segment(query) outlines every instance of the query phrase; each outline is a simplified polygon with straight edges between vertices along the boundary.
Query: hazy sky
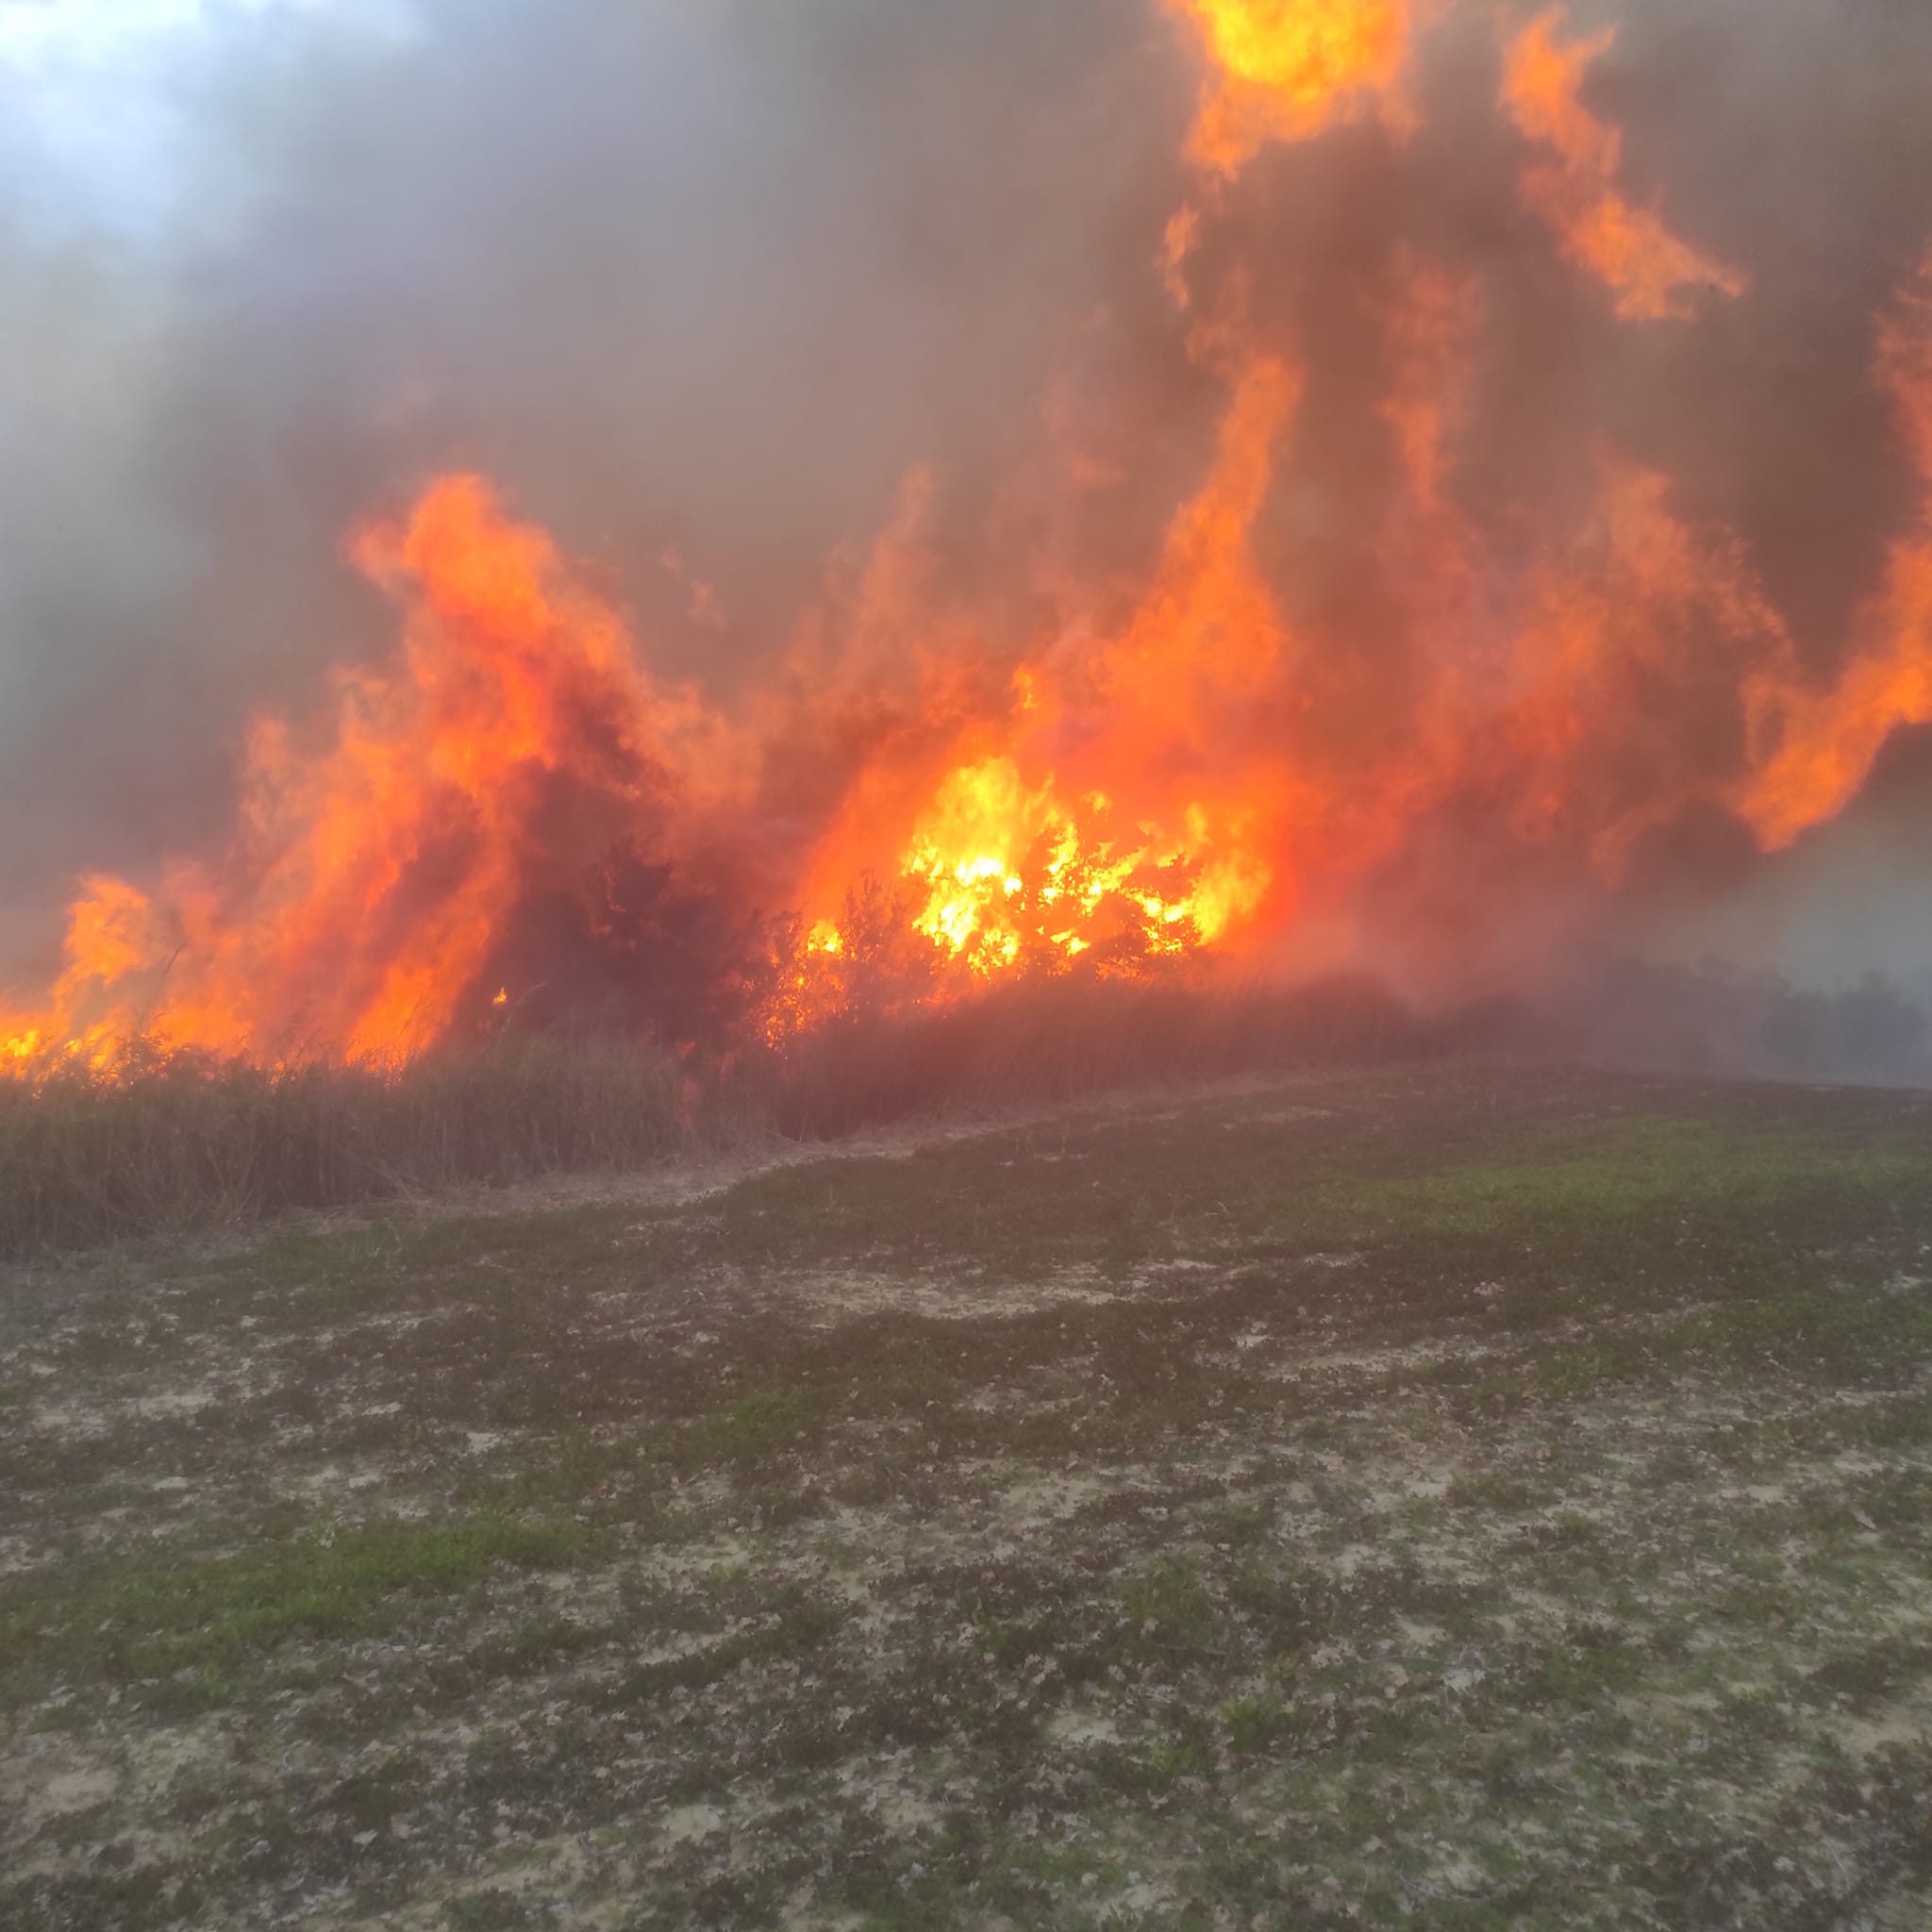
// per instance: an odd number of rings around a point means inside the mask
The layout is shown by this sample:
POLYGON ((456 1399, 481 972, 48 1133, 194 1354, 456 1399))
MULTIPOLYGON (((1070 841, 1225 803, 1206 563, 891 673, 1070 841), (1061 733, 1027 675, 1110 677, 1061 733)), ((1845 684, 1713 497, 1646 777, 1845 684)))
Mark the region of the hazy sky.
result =
POLYGON ((299 16, 363 36, 407 34, 407 0, 0 0, 0 152, 11 161, 11 200, 43 222, 97 225, 136 235, 167 218, 181 183, 184 133, 171 85, 186 69, 262 56, 270 50, 277 16, 299 16))

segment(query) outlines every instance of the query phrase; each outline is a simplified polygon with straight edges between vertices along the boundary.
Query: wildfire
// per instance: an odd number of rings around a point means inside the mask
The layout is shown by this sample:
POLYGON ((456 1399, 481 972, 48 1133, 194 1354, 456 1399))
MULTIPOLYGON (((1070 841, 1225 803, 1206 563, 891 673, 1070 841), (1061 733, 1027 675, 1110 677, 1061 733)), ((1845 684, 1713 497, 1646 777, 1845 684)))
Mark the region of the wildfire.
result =
POLYGON ((17 1068, 61 1057, 103 1066, 133 1041, 265 1059, 334 1056, 371 1065, 408 1059, 447 1033, 545 849, 540 827, 565 783, 635 815, 672 792, 691 806, 729 782, 730 748, 695 698, 653 688, 614 612, 572 583, 544 533, 508 522, 479 478, 456 476, 433 484, 403 525, 371 524, 351 540, 354 565, 401 604, 405 630, 392 663, 335 674, 333 724, 311 735, 267 716, 252 728, 242 782, 242 825, 231 867, 178 866, 153 895, 116 878, 91 878, 70 915, 62 972, 44 1003, 6 1018, 0 1051, 17 1068))
POLYGON ((1251 904, 1266 881, 1262 873, 1243 882, 1239 862, 1213 863, 1207 814, 1191 808, 1177 841, 1166 841, 1157 827, 1141 822, 1112 835, 1117 813, 1106 794, 1094 791, 1069 804, 1056 796, 1051 781, 1029 791, 1010 758, 998 758, 950 773, 915 831, 902 868, 907 878, 930 889, 911 924, 948 955, 988 978, 1026 960, 1075 959, 1100 946, 1108 958, 1134 964, 1158 955, 1175 955, 1223 936, 1239 900, 1251 904))
MULTIPOLYGON (((247 737, 232 848, 135 882, 84 878, 45 990, 0 1006, 0 1071, 112 1065, 137 1041, 272 1062, 401 1063, 456 1033, 532 1024, 534 987, 581 953, 668 1011, 678 975, 706 981, 677 1010, 718 1012, 774 1043, 853 1008, 958 997, 1019 973, 1131 974, 1291 944, 1301 920, 1345 923, 1377 893, 1429 907, 1484 866, 1559 877, 1572 896, 1613 890, 1642 837, 1693 808, 1728 813, 1768 851, 1845 808, 1896 726, 1932 721, 1932 258, 1877 321, 1874 369, 1919 480, 1918 525, 1899 535, 1836 670, 1812 670, 1736 532, 1690 511, 1671 475, 1604 441, 1591 496, 1538 524, 1531 506, 1475 508, 1465 464, 1493 377, 1496 288, 1482 263, 1403 240, 1376 258, 1347 343, 1299 341, 1267 310, 1245 172, 1263 149, 1347 125, 1392 151, 1416 125, 1409 82, 1441 7, 1414 0, 1168 0, 1207 67, 1173 211, 1140 258, 1173 296, 1174 368, 1208 399, 1199 441, 1146 465, 1070 458, 1066 490, 1099 519, 1130 492, 1158 497, 1132 566, 1075 568, 1047 543, 1012 562, 1024 597, 942 595, 920 543, 938 481, 919 465, 868 564, 840 563, 818 608, 731 704, 653 678, 648 646, 540 527, 511 519, 491 482, 455 474, 350 535, 346 561, 391 608, 398 636, 388 658, 336 669, 313 720, 259 717, 247 737), (1374 368, 1373 400, 1344 417, 1335 361, 1374 368)), ((1607 289, 1624 323, 1693 318, 1704 294, 1740 295, 1747 275, 1682 242, 1624 187, 1624 136, 1581 99, 1614 30, 1565 42, 1560 8, 1536 16, 1501 48, 1499 142, 1557 260, 1607 289)), ((708 633, 741 607, 664 547, 658 558, 708 633)))
POLYGON ((1932 723, 1932 251, 1879 325, 1876 370, 1917 474, 1922 494, 1920 530, 1892 546, 1882 590, 1860 615, 1858 645, 1835 685, 1823 688, 1804 682, 1781 666, 1752 678, 1744 695, 1760 746, 1760 762, 1736 795, 1736 805, 1768 847, 1787 846, 1805 829, 1837 814, 1857 794, 1890 735, 1899 726, 1932 723))

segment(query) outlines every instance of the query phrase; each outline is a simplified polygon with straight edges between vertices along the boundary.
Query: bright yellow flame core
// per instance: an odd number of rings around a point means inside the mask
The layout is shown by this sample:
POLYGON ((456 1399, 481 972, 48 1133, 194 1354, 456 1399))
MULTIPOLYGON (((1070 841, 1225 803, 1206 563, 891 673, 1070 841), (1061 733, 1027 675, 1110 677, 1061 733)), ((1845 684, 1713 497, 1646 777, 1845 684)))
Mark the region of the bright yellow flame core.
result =
POLYGON ((1108 939, 1138 954, 1179 954, 1218 939, 1232 921, 1256 908, 1270 883, 1265 863, 1214 851, 1208 812, 1191 806, 1178 837, 1147 824, 1118 825, 1111 802, 1098 791, 1071 802, 1058 794, 1053 779, 1029 787, 1012 758, 993 757, 956 769, 943 781, 915 832, 902 867, 905 877, 926 890, 912 924, 945 953, 985 975, 1011 966, 1024 955, 1074 958, 1108 939))
POLYGON ((1341 4, 1310 4, 1310 0, 1188 0, 1220 65, 1239 79, 1311 103, 1324 101, 1339 88, 1391 77, 1405 43, 1406 8, 1392 0, 1341 0, 1341 4))
POLYGON ((1342 119, 1379 108, 1400 123, 1406 116, 1400 96, 1413 27, 1411 0, 1174 0, 1197 26, 1214 68, 1192 137, 1194 158, 1229 175, 1236 173, 1269 142, 1304 140, 1342 119))

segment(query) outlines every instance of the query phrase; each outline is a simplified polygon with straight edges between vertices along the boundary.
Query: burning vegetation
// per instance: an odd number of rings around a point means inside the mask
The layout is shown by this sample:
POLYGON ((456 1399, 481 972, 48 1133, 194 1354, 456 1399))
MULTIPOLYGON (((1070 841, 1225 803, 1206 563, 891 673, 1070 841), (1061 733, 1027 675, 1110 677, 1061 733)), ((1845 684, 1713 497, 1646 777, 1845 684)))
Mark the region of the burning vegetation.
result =
MULTIPOLYGON (((343 658, 308 715, 258 714, 249 730, 230 841, 139 879, 91 875, 72 903, 58 968, 0 1002, 0 1065, 23 1078, 187 1052, 274 1069, 325 1061, 392 1070, 448 1041, 583 1022, 684 1047, 787 1046, 836 1016, 943 1008, 1024 977, 1144 981, 1233 970, 1250 977, 1367 960, 1421 985, 1483 988, 1624 918, 1644 866, 1714 824, 1745 851, 1776 852, 1853 805, 1893 733, 1932 720, 1932 259, 1900 266, 1863 352, 1894 439, 1918 485, 1831 638, 1786 615, 1750 535, 1614 422, 1595 426, 1557 491, 1510 468, 1526 276, 1614 379, 1693 351, 1702 330, 1778 328, 1740 247, 1677 214, 1672 182, 1637 173, 1613 113, 1619 27, 1582 28, 1557 8, 1491 27, 1486 8, 1400 0, 1167 0, 1163 60, 1191 65, 1195 105, 1141 260, 1161 299, 1173 366, 1212 422, 1184 463, 1135 462, 1131 430, 1048 415, 1044 469, 1053 504, 965 588, 949 568, 934 470, 913 468, 892 522, 745 676, 670 677, 608 578, 522 511, 517 476, 444 473, 348 533, 343 559, 393 610, 389 656, 343 658), (1326 307, 1284 283, 1279 242, 1326 184, 1361 202, 1341 167, 1379 184, 1326 307), (1435 118, 1500 161, 1443 208, 1426 204, 1435 118), (1159 535, 1124 563, 1091 533, 1140 522, 1159 535)), ((718 591, 692 579, 692 610, 722 625, 718 591)))
MULTIPOLYGON (((203 8, 215 77, 175 97, 206 172, 126 250, 47 247, 1 176, 0 549, 0 1926, 14 1932, 529 1932, 566 1924, 1080 1932, 1257 1926, 1932 1927, 1932 6, 1891 0, 589 0, 262 5, 203 8), (1792 977, 1774 923, 1840 863, 1864 886, 1821 969, 1792 977)), ((0 159, 13 161, 13 16, 129 12, 0 5, 0 159)))

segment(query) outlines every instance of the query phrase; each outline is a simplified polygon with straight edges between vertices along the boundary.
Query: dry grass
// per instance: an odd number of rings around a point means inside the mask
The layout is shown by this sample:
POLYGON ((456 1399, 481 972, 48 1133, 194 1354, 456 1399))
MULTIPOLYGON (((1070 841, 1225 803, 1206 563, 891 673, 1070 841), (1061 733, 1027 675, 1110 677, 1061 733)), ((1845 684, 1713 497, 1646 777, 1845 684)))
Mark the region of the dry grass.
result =
POLYGON ((649 1049, 525 1039, 477 1054, 431 1058, 396 1075, 330 1065, 276 1072, 182 1056, 138 1055, 104 1073, 66 1070, 35 1086, 0 1084, 0 1254, 18 1254, 325 1208, 468 1185, 507 1183, 541 1174, 633 1164, 663 1158, 688 1134, 679 1071, 670 1057, 649 1049))
POLYGON ((980 1108, 1064 1099, 1181 1079, 1212 1079, 1238 1074, 1373 1064, 1426 1054, 1444 1042, 1456 1028, 1424 1021, 1374 981, 1342 977, 1294 988, 1205 989, 1185 985, 1062 977, 1021 981, 951 1008, 901 1014, 862 1014, 826 1025, 795 1044, 758 1074, 761 1105, 781 1131, 807 1139, 831 1136, 949 1106, 980 1108))
POLYGON ((1212 992, 1184 987, 1062 980, 1024 983, 949 1009, 837 1021, 776 1054, 737 1055, 701 1066, 632 1041, 528 1037, 431 1057, 392 1074, 330 1065, 278 1071, 139 1050, 104 1073, 65 1069, 34 1085, 0 1083, 0 1256, 14 1256, 553 1174, 622 1169, 658 1161, 692 1143, 765 1131, 811 1141, 952 1106, 986 1108, 1241 1072, 1373 1062, 1423 1052, 1435 1036, 1387 993, 1364 982, 1338 981, 1303 989, 1212 992))

